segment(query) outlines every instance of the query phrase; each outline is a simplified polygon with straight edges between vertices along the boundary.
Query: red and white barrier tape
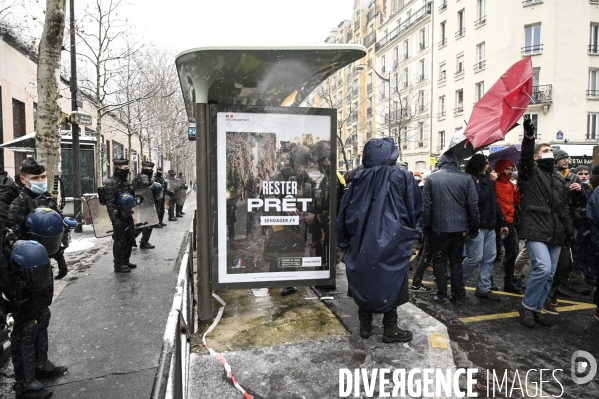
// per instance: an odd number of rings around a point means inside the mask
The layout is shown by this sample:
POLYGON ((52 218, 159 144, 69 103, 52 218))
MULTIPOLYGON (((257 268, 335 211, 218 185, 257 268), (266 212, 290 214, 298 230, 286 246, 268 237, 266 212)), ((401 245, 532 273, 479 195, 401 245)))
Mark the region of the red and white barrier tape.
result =
POLYGON ((233 384, 243 395, 245 399, 253 399, 253 397, 242 388, 237 381, 233 375, 232 370, 226 359, 224 357, 209 346, 206 341, 206 335, 213 331, 219 322, 222 316, 226 304, 219 296, 212 292, 212 296, 222 305, 219 309, 217 316, 212 324, 203 335, 203 344, 211 355, 215 357, 224 367, 227 373, 227 377, 231 380, 233 384))

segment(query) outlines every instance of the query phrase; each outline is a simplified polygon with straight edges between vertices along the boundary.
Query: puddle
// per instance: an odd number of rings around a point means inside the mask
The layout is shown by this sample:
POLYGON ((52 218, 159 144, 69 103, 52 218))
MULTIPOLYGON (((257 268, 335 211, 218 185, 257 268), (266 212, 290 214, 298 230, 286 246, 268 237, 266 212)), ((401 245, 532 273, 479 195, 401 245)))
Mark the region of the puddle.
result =
MULTIPOLYGON (((350 335, 337 318, 321 301, 314 299, 314 292, 307 287, 298 287, 298 293, 284 297, 280 296, 281 288, 244 290, 216 291, 216 293, 227 303, 223 316, 215 330, 206 337, 209 345, 219 351, 242 350, 281 345, 305 341, 322 340, 350 335)), ((193 352, 200 353, 206 353, 201 341, 206 326, 201 326, 199 333, 193 336, 193 352)), ((215 300, 214 310, 219 309, 215 300)))

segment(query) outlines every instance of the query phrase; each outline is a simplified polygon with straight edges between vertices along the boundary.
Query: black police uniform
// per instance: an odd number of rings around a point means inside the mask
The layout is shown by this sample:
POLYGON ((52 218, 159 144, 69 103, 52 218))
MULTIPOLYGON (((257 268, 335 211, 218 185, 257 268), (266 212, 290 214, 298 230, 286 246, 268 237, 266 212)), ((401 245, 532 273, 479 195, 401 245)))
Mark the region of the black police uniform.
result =
POLYGON ((165 210, 164 206, 165 204, 166 186, 165 179, 164 181, 163 175, 162 168, 158 168, 151 181, 161 184, 163 188, 163 194, 160 198, 155 200, 155 202, 159 224, 158 226, 162 227, 167 225, 163 221, 165 210))
MULTIPOLYGON (((50 306, 52 302, 53 292, 53 284, 39 291, 30 292, 21 283, 8 289, 9 309, 13 316, 14 322, 13 332, 11 336, 11 352, 15 374, 17 397, 45 398, 44 394, 51 394, 35 378, 53 377, 66 374, 68 368, 60 366, 55 366, 48 358, 48 328, 51 316, 50 306), (35 367, 33 377, 31 375, 31 367, 35 367)), ((24 186, 18 195, 10 205, 8 213, 8 226, 14 231, 14 239, 28 239, 28 233, 30 229, 25 222, 25 217, 37 207, 48 207, 61 214, 54 198, 47 192, 39 194, 24 186)), ((42 174, 45 170, 45 166, 30 157, 23 161, 20 168, 21 173, 37 175, 42 174)), ((58 262, 60 279, 65 276, 67 271, 64 255, 64 250, 69 242, 62 241, 66 246, 61 245, 59 252, 50 256, 58 262)))
POLYGON ((168 172, 169 176, 169 183, 167 189, 166 194, 170 196, 169 208, 168 211, 169 221, 175 221, 179 220, 175 217, 176 203, 176 193, 173 191, 171 191, 171 186, 170 181, 172 181, 176 180, 175 172, 173 170, 169 170, 168 172))
MULTIPOLYGON (((151 179, 153 172, 152 170, 143 170, 134 178, 133 183, 134 190, 149 188, 153 185, 151 179)), ((139 236, 139 232, 141 232, 142 236, 140 244, 140 249, 151 249, 156 247, 148 242, 154 227, 150 226, 148 227, 143 227, 143 229, 136 229, 135 237, 139 236)), ((146 161, 142 162, 142 167, 154 167, 154 163, 146 161)))
MULTIPOLYGON (((133 216, 132 210, 124 209, 118 205, 118 198, 120 194, 126 193, 134 196, 134 191, 133 186, 126 180, 129 172, 122 169, 115 169, 113 176, 107 180, 104 186, 105 192, 107 211, 113 226, 113 245, 114 267, 115 272, 125 273, 130 272, 130 269, 137 266, 129 261, 131 256, 132 248, 135 243, 133 216)), ((127 159, 113 159, 114 166, 128 164, 127 159)))
MULTIPOLYGON (((184 217, 182 216, 186 213, 183 212, 183 203, 179 204, 177 199, 176 212, 176 217, 184 217)), ((178 178, 181 182, 181 188, 180 186, 179 190, 185 190, 184 185, 185 187, 185 180, 184 182, 182 173, 180 173, 178 178)))
MULTIPOLYGON (((0 249, 4 247, 4 239, 8 222, 8 213, 9 207, 12 202, 19 194, 19 186, 14 181, 5 171, 1 171, 0 174, 0 249)), ((8 312, 8 305, 5 299, 1 296, 3 285, 0 282, 0 330, 7 328, 6 315, 8 312)), ((5 260, 0 258, 0 262, 5 260)))

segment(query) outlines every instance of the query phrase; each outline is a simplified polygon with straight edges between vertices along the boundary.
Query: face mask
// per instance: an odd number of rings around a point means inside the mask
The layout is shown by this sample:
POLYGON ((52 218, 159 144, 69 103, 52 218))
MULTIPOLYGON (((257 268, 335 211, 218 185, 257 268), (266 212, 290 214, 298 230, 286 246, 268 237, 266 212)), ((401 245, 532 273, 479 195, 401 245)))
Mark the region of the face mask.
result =
POLYGON ((156 172, 156 176, 158 177, 162 177, 162 172, 156 172))
POLYGON ((588 185, 589 183, 589 181, 582 181, 581 180, 582 184, 588 185))
POLYGON ((149 169, 151 170, 144 169, 143 171, 142 169, 142 173, 148 176, 148 177, 152 177, 153 174, 153 170, 149 169))
POLYGON ((30 190, 35 193, 37 194, 41 194, 46 192, 47 190, 47 181, 45 182, 40 183, 36 182, 32 182, 26 179, 31 185, 31 186, 30 190))
POLYGON ((125 180, 128 176, 130 172, 129 170, 121 169, 116 169, 115 171, 115 175, 121 179, 125 180))
POLYGON ((415 176, 414 178, 416 181, 420 181, 420 177, 415 176))
POLYGON ((542 160, 543 159, 553 159, 554 157, 553 153, 551 152, 547 153, 540 154, 542 160))

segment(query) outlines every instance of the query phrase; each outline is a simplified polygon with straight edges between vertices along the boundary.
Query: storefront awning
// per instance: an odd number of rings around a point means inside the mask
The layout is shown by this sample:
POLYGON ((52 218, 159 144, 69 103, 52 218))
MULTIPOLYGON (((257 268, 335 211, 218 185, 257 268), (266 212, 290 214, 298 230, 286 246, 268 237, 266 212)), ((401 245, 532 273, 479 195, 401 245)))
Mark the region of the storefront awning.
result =
MULTIPOLYGON (((25 152, 30 152, 36 148, 36 132, 33 132, 2 144, 0 144, 0 148, 8 148, 13 151, 20 152, 27 151, 25 152)), ((81 144, 95 144, 97 140, 93 137, 81 136, 79 138, 81 144)), ((72 135, 63 135, 61 138, 61 143, 72 143, 72 135)))

